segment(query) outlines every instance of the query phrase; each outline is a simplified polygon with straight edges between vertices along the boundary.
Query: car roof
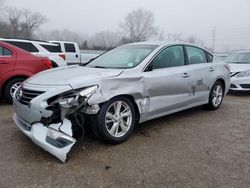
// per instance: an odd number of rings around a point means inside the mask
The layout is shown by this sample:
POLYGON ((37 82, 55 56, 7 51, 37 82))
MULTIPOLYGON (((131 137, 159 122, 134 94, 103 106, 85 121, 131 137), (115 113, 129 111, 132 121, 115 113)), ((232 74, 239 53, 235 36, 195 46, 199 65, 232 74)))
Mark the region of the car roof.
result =
POLYGON ((53 40, 48 42, 52 42, 53 44, 53 42, 60 43, 75 43, 76 45, 76 42, 68 41, 59 41, 53 40))
POLYGON ((145 41, 143 42, 138 42, 126 44, 123 46, 136 45, 150 45, 163 46, 178 45, 184 45, 196 47, 200 48, 212 54, 210 51, 198 45, 186 42, 179 42, 163 41, 145 41))
POLYGON ((54 44, 46 41, 33 40, 27 39, 12 39, 0 38, 1 41, 8 41, 19 42, 23 42, 36 43, 40 45, 45 45, 58 46, 58 44, 54 44))

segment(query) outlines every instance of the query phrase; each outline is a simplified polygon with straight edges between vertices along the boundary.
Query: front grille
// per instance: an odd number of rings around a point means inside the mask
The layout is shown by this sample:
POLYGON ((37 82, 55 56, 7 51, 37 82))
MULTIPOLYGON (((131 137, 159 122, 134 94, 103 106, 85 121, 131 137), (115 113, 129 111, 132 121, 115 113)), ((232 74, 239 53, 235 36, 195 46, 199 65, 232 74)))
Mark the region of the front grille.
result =
POLYGON ((22 104, 26 106, 28 106, 31 100, 35 98, 45 92, 43 91, 39 91, 29 90, 22 88, 20 89, 18 89, 20 90, 16 92, 16 96, 15 96, 18 101, 22 104))
POLYGON ((250 89, 250 84, 240 84, 241 87, 246 89, 250 89))

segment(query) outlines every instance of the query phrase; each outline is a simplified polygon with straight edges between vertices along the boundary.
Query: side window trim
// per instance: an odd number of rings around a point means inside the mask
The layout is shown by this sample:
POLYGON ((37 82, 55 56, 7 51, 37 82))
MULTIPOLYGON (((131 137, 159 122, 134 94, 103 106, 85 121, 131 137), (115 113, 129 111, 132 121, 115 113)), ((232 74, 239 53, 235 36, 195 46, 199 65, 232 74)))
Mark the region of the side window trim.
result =
MULTIPOLYGON (((181 66, 183 66, 187 65, 187 61, 185 57, 185 49, 183 44, 175 44, 173 45, 165 46, 160 49, 150 60, 147 64, 142 71, 143 72, 148 72, 150 68, 151 67, 154 60, 161 52, 170 47, 178 46, 182 47, 184 56, 184 65, 181 66)), ((162 68, 162 69, 171 68, 169 67, 164 67, 166 68, 162 68)))
POLYGON ((210 53, 204 50, 206 55, 207 61, 207 63, 212 63, 213 61, 213 55, 210 53), (212 58, 210 62, 209 60, 209 54, 212 58))
MULTIPOLYGON (((208 60, 207 53, 209 52, 207 52, 203 49, 199 47, 190 45, 184 45, 186 58, 187 64, 188 65, 196 65, 194 64, 190 64, 189 61, 187 50, 186 46, 187 47, 189 47, 196 48, 203 51, 206 57, 206 62, 204 63, 209 63, 208 60)), ((200 62, 199 64, 201 64, 200 62)))
POLYGON ((1 49, 2 47, 2 54, 3 52, 2 56, 0 53, 0 57, 13 57, 13 53, 14 55, 13 51, 8 48, 1 46, 0 47, 1 49), (7 50, 12 54, 10 55, 5 55, 5 50, 7 50))
POLYGON ((10 41, 6 40, 8 41, 3 41, 5 42, 15 46, 31 53, 36 53, 40 51, 36 48, 36 47, 32 42, 20 41, 10 41), (26 46, 26 47, 23 46, 27 45, 26 46), (28 44, 28 48, 27 46, 28 44))
POLYGON ((183 45, 184 50, 185 64, 185 65, 189 65, 189 60, 187 52, 186 45, 183 45))

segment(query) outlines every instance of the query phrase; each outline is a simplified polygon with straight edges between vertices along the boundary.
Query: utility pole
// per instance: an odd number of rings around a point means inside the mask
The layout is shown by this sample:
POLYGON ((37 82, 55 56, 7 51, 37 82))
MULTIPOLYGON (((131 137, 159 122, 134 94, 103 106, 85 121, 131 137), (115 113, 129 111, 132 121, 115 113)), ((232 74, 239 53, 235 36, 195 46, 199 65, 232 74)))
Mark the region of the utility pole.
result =
POLYGON ((215 30, 216 32, 215 27, 214 25, 213 34, 213 45, 212 50, 213 48, 213 54, 215 51, 215 30))

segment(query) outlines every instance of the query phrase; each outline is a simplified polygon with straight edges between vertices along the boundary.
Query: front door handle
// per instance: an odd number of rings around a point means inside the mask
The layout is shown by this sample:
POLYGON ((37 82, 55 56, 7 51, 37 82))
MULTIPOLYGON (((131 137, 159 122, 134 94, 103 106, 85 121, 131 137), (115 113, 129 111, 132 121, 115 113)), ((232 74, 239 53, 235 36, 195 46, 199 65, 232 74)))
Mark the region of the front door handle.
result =
POLYGON ((212 68, 211 66, 209 69, 210 72, 213 72, 214 70, 213 66, 212 68))
POLYGON ((183 73, 182 77, 185 78, 189 77, 190 75, 187 73, 183 73))

